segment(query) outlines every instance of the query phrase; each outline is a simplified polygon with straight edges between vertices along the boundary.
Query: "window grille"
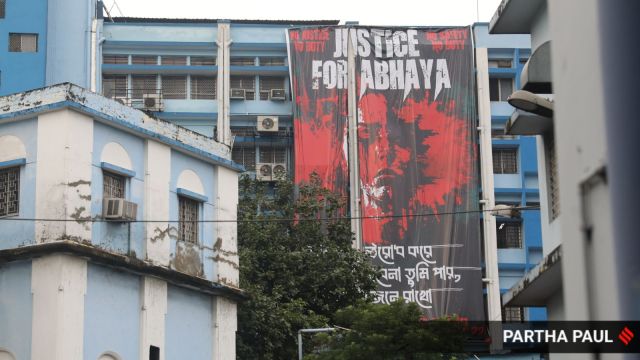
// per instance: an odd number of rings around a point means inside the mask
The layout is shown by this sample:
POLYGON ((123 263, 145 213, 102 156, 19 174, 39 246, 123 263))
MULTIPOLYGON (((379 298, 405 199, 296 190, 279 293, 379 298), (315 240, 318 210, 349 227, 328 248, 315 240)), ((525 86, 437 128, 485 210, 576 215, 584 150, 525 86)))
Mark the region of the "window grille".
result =
POLYGON ((499 249, 514 248, 522 248, 522 239, 521 222, 500 222, 499 219, 496 223, 497 231, 497 244, 499 249))
POLYGON ((217 81, 216 77, 212 76, 191 76, 191 99, 213 100, 217 98, 217 81))
POLYGON ((502 317, 503 321, 508 322, 517 322, 521 323, 524 322, 524 308, 522 307, 503 307, 502 310, 502 317))
POLYGON ((255 64, 255 58, 251 57, 234 57, 230 58, 230 65, 233 66, 254 66, 255 64))
POLYGON ((5 14, 6 2, 5 0, 0 0, 0 19, 3 18, 5 18, 5 14))
POLYGON ((246 89, 245 98, 247 100, 255 100, 255 76, 232 76, 230 79, 230 89, 246 89))
POLYGON ((116 198, 125 199, 125 178, 117 175, 105 172, 103 174, 103 198, 116 198))
POLYGON ((162 76, 162 93, 164 99, 186 99, 187 80, 187 76, 162 76))
POLYGON ((285 58, 283 57, 260 57, 259 60, 259 64, 262 66, 284 66, 285 64, 285 58))
POLYGON ((149 56, 135 55, 133 56, 132 57, 132 64, 141 65, 157 65, 157 56, 149 56))
POLYGON ((187 60, 186 56, 162 56, 161 59, 161 64, 164 65, 185 65, 187 64, 187 60))
POLYGON ((104 97, 127 97, 127 75, 104 75, 102 80, 103 92, 104 97))
POLYGON ((133 90, 132 95, 133 99, 142 99, 143 95, 152 94, 157 94, 157 75, 133 75, 132 78, 132 86, 133 90))
POLYGON ((507 99, 513 92, 513 78, 489 78, 490 85, 490 101, 507 101, 507 99))
POLYGON ((517 149, 493 149, 493 170, 494 174, 515 174, 518 172, 518 168, 517 149))
POLYGON ((251 127, 244 127, 242 128, 231 128, 231 131, 232 135, 236 136, 249 137, 253 137, 256 135, 255 130, 255 128, 251 127))
POLYGON ((237 146, 233 148, 232 157, 233 161, 244 166, 247 171, 255 171, 256 163, 256 151, 255 147, 243 147, 237 146))
POLYGON ((260 100, 268 100, 270 95, 270 91, 273 89, 284 89, 284 78, 280 77, 271 77, 261 76, 259 77, 260 95, 260 100))
POLYGON ((214 57, 200 56, 191 56, 190 60, 190 64, 193 66, 212 66, 216 65, 216 58, 214 57))
POLYGON ((9 168, 0 170, 0 216, 17 215, 19 212, 19 197, 20 175, 20 168, 9 168))
POLYGON ((548 196, 551 220, 555 219, 559 216, 560 212, 559 186, 557 157, 556 153, 555 142, 554 136, 550 135, 544 137, 545 153, 547 169, 546 173, 548 184, 548 196))
POLYGON ((261 163, 286 163, 286 151, 284 147, 260 146, 259 156, 261 163))
POLYGON ((128 64, 128 55, 103 55, 103 63, 106 64, 124 64, 124 65, 128 64))
POLYGON ((38 35, 36 34, 9 33, 9 52, 37 52, 38 35))
POLYGON ((179 240, 194 244, 198 244, 198 231, 199 209, 200 204, 197 201, 180 196, 179 199, 179 240))

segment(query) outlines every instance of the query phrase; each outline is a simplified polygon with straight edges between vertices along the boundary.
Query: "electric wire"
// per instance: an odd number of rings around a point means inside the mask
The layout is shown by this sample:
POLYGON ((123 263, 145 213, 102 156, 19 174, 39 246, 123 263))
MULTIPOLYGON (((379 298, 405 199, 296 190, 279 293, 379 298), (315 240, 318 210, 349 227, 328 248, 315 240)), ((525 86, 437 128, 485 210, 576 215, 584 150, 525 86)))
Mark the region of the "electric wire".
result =
MULTIPOLYGON (((233 219, 223 220, 219 219, 201 220, 132 220, 122 219, 114 220, 102 218, 53 219, 40 218, 0 217, 0 222, 5 221, 23 221, 56 222, 96 223, 106 222, 107 223, 177 223, 181 222, 196 223, 246 223, 293 222, 318 221, 332 221, 365 220, 372 219, 377 220, 391 218, 412 218, 436 216, 455 215, 498 212, 498 209, 484 209, 482 210, 459 211, 453 212, 427 213, 421 213, 397 215, 361 216, 355 217, 347 216, 325 217, 310 217, 288 218, 273 218, 269 217, 257 219, 233 219)), ((522 207, 514 207, 507 210, 525 211, 532 210, 539 210, 540 206, 524 206, 522 207)))

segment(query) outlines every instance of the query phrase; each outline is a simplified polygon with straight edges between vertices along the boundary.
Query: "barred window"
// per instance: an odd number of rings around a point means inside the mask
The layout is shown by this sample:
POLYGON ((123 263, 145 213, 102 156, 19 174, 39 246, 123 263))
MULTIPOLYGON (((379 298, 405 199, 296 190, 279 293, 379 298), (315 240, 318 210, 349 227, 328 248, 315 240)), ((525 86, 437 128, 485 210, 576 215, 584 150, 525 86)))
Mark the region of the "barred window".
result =
POLYGON ((230 65, 233 66, 254 66, 255 64, 255 58, 251 57, 234 57, 230 58, 230 65))
POLYGON ((283 77, 275 77, 259 76, 260 94, 260 100, 269 100, 271 91, 273 89, 284 89, 284 83, 285 81, 283 77))
POLYGON ((164 99, 186 99, 187 91, 187 76, 162 76, 162 91, 164 99))
POLYGON ((19 212, 19 197, 20 175, 20 170, 19 166, 14 168, 9 168, 0 170, 0 216, 17 215, 19 212))
POLYGON ((196 201, 185 197, 179 196, 179 240, 194 244, 198 244, 198 231, 199 209, 200 204, 196 201))
POLYGON ((497 245, 499 249, 514 248, 522 248, 522 234, 521 227, 522 227, 520 222, 504 222, 496 221, 497 233, 497 245))
POLYGON ((521 323, 524 322, 524 308, 522 307, 503 307, 502 310, 502 317, 503 321, 508 322, 517 322, 521 323))
POLYGON ((231 76, 230 81, 230 89, 246 89, 245 96, 245 100, 255 100, 255 76, 231 76))
POLYGON ((132 78, 132 85, 133 91, 132 95, 133 99, 142 99, 143 95, 152 94, 157 94, 157 75, 133 75, 132 78))
POLYGON ((490 101, 507 101, 507 99, 513 92, 513 78, 489 78, 490 84, 490 101))
POLYGON ((185 56, 162 56, 161 59, 161 64, 164 65, 186 65, 187 63, 187 57, 185 56))
POLYGON ((102 80, 103 94, 106 97, 111 97, 109 98, 118 97, 127 97, 127 75, 104 75, 102 80))
POLYGON ((251 146, 252 147, 246 146, 241 147, 239 146, 233 147, 232 156, 233 161, 244 166, 247 171, 255 171, 256 165, 256 151, 255 147, 251 146))
POLYGON ((107 172, 103 172, 103 198, 119 198, 121 199, 125 198, 125 177, 121 176, 107 172))
POLYGON ((37 44, 38 40, 38 34, 16 33, 9 33, 9 52, 37 52, 38 50, 37 44))
POLYGON ((5 13, 6 1, 4 0, 0 0, 0 19, 3 18, 5 18, 5 13))
POLYGON ((260 57, 259 60, 259 64, 262 66, 284 66, 285 64, 285 58, 283 57, 260 57))
POLYGON ((196 100, 200 99, 207 100, 213 100, 217 98, 217 78, 214 76, 191 76, 191 98, 196 100))
POLYGON ((216 59, 215 57, 203 56, 191 56, 190 60, 190 64, 193 66, 212 66, 216 65, 216 59))
POLYGON ((517 149, 496 149, 494 148, 492 152, 493 154, 493 170, 494 174, 515 174, 518 172, 518 168, 517 149))
POLYGON ((132 64, 141 65, 157 65, 157 56, 138 55, 134 55, 133 57, 132 55, 132 64))
POLYGON ((104 55, 103 56, 103 63, 106 64, 124 64, 124 65, 128 64, 128 55, 110 55, 106 54, 104 55))
POLYGON ((259 157, 260 157, 259 162, 264 163, 286 163, 286 149, 283 147, 264 146, 260 146, 259 157))

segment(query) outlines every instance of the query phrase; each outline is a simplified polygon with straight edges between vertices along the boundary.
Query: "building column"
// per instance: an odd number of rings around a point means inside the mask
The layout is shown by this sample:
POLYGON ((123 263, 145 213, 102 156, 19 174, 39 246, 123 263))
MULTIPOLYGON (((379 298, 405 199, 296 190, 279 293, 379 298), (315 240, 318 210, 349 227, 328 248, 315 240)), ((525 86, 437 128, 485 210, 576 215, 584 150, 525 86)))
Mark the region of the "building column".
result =
POLYGON ((83 360, 84 324, 84 302, 87 286, 87 260, 67 255, 55 254, 35 259, 32 263, 32 284, 33 306, 31 351, 33 360, 47 359, 52 360, 83 360))
POLYGON ((221 143, 230 146, 232 145, 230 125, 230 96, 229 98, 230 78, 229 66, 230 60, 230 46, 231 42, 230 35, 230 23, 220 21, 218 24, 217 40, 216 41, 218 47, 217 56, 218 73, 217 82, 218 111, 217 128, 217 136, 216 140, 221 143))
POLYGON ((149 359, 150 346, 157 346, 160 350, 160 360, 165 360, 165 324, 167 309, 167 283, 163 280, 150 277, 143 277, 141 281, 141 302, 140 325, 140 359, 149 359))
MULTIPOLYGON (((147 140, 145 144, 145 174, 143 220, 170 220, 169 206, 171 166, 171 148, 156 141, 147 140)), ((145 259, 156 265, 169 266, 170 258, 170 236, 177 236, 177 229, 167 222, 150 222, 145 224, 145 259)))
POLYGON ((236 347, 237 315, 237 304, 233 301, 219 296, 213 298, 213 337, 213 359, 218 360, 236 360, 236 347))

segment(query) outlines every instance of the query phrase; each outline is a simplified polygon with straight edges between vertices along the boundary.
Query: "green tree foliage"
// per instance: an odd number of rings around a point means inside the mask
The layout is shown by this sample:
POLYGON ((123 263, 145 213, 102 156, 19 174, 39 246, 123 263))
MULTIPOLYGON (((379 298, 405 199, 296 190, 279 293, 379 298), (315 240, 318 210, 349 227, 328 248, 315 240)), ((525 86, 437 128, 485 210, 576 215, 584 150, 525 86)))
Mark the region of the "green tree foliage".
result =
POLYGON ((238 332, 237 351, 239 359, 292 359, 297 357, 296 337, 298 329, 327 326, 337 310, 367 299, 375 288, 376 271, 365 254, 352 248, 352 237, 349 220, 340 219, 320 221, 319 218, 337 218, 345 215, 345 201, 320 186, 318 178, 313 176, 311 183, 296 188, 289 182, 279 182, 273 191, 261 183, 245 178, 240 181, 240 199, 238 213, 238 233, 240 264, 240 286, 249 294, 249 300, 240 305, 238 317, 238 332))
POLYGON ((465 338, 463 331, 463 324, 457 321, 443 320, 424 321, 419 307, 414 303, 408 303, 400 300, 388 305, 365 303, 361 303, 356 306, 350 306, 337 312, 334 319, 336 324, 349 330, 339 330, 332 333, 326 333, 318 334, 312 339, 315 345, 316 351, 304 357, 305 360, 390 360, 455 359, 457 355, 446 355, 442 353, 454 353, 462 351, 465 338))

